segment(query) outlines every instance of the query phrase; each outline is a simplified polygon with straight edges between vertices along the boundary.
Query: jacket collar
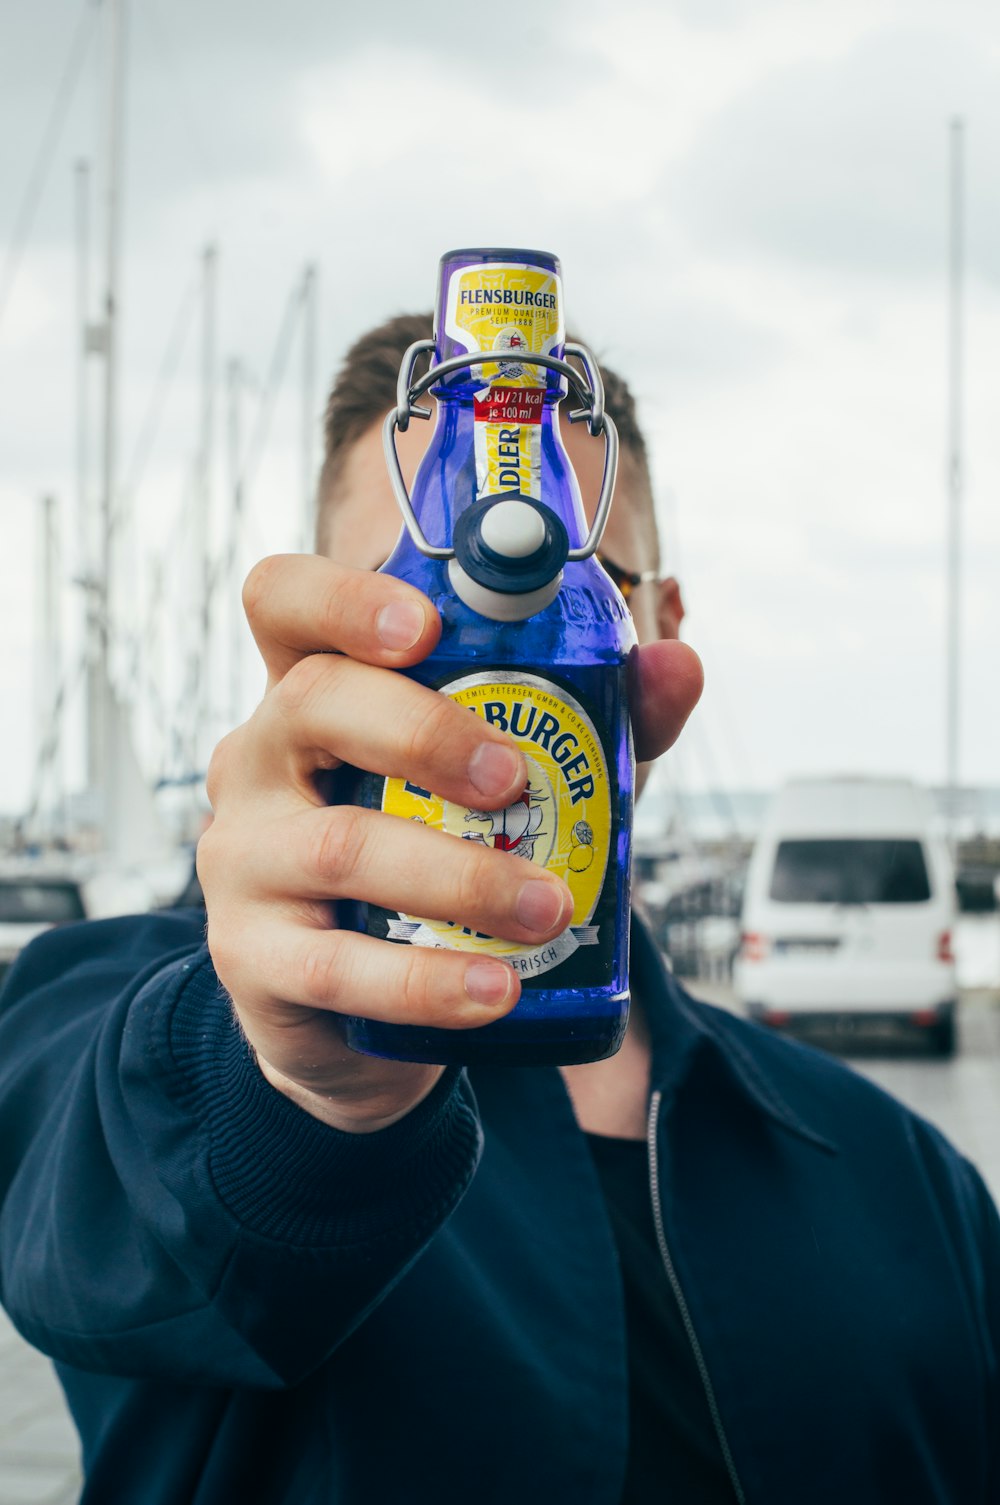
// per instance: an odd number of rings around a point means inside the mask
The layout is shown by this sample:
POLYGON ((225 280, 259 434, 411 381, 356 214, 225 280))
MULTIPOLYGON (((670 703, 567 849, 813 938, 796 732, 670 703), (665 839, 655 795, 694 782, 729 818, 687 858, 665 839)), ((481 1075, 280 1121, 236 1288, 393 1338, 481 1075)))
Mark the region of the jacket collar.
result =
POLYGON ((745 1025, 741 1030, 720 1011, 687 996, 669 970, 645 922, 633 911, 631 934, 631 976, 646 1009, 652 1044, 652 1089, 669 1101, 690 1075, 703 1052, 709 1051, 722 1061, 734 1086, 771 1120, 803 1140, 834 1154, 838 1148, 816 1121, 809 1122, 808 1105, 793 1106, 779 1084, 775 1071, 768 1069, 768 1052, 752 1050, 749 1036, 745 1042, 741 1035, 756 1026, 745 1025))

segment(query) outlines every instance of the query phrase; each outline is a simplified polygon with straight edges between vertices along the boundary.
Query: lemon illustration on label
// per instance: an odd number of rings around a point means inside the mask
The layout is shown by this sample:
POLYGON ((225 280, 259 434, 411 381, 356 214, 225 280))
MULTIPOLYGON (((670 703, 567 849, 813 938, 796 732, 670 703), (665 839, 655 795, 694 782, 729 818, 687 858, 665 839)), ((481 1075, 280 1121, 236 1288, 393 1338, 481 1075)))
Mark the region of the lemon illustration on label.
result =
POLYGON ((605 883, 613 829, 611 790, 603 744, 585 709, 562 688, 535 676, 494 672, 464 677, 441 687, 443 692, 517 741, 528 765, 528 784, 519 799, 502 809, 470 809, 452 803, 406 780, 389 778, 383 783, 382 810, 447 831, 456 837, 494 847, 558 874, 569 886, 575 902, 570 927, 553 941, 541 946, 526 946, 473 931, 459 923, 402 914, 388 920, 388 939, 411 944, 490 954, 507 960, 522 976, 534 976, 551 970, 582 946, 599 944, 598 925, 591 923, 605 883))

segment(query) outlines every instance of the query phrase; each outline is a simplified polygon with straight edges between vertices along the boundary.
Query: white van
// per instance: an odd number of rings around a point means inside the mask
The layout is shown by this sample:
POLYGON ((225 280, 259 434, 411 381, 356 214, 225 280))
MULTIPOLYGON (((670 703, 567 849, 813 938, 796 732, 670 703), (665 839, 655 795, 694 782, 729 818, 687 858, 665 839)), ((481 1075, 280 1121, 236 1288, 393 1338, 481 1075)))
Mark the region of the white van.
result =
POLYGON ((933 1049, 945 1056, 954 1050, 956 979, 952 940, 955 906, 954 873, 945 841, 936 831, 930 797, 907 779, 843 778, 793 780, 775 796, 766 812, 748 871, 734 979, 736 995, 748 1015, 776 1027, 821 1023, 842 1027, 863 1015, 866 1026, 900 1020, 928 1032, 933 1049))

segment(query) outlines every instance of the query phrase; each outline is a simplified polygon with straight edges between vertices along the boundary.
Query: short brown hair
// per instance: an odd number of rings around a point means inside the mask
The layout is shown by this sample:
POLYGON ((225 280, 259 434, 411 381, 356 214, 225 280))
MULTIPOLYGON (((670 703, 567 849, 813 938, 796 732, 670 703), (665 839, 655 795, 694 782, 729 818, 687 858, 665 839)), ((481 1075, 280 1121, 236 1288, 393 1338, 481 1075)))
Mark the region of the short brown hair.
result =
MULTIPOLYGON (((346 455, 355 441, 394 406, 399 369, 404 351, 414 342, 433 337, 433 315, 427 313, 397 315, 361 336, 348 350, 331 390, 324 415, 325 456, 319 483, 316 548, 324 553, 327 518, 346 455)), ((660 560, 646 445, 637 417, 634 397, 625 380, 602 364, 606 409, 617 425, 622 451, 631 458, 634 476, 642 493, 643 511, 649 522, 649 540, 657 568, 660 560)))

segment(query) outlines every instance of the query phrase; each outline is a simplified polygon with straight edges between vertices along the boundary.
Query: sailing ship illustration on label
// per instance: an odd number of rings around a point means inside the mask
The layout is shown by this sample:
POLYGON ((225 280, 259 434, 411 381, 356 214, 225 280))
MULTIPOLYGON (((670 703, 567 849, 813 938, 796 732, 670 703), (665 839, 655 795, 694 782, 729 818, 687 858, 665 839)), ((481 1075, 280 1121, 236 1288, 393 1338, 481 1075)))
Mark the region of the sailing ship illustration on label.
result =
POLYGON ((438 688, 515 739, 523 751, 528 769, 528 783, 521 797, 502 809, 471 809, 456 805, 404 779, 385 779, 380 804, 383 811, 430 825, 554 871, 567 883, 575 900, 570 928, 544 946, 529 946, 486 935, 447 921, 383 912, 386 938, 407 944, 487 953, 503 957, 526 979, 549 972, 584 946, 602 945, 601 924, 592 922, 602 894, 616 831, 611 786, 602 741, 590 716, 565 687, 531 675, 495 670, 463 677, 438 688))
POLYGON ((463 832, 463 839, 472 840, 532 861, 537 841, 544 835, 541 828, 544 817, 543 802, 551 801, 551 792, 546 794, 530 782, 521 798, 503 809, 493 810, 470 809, 465 816, 465 822, 485 823, 489 829, 485 832, 463 832))

